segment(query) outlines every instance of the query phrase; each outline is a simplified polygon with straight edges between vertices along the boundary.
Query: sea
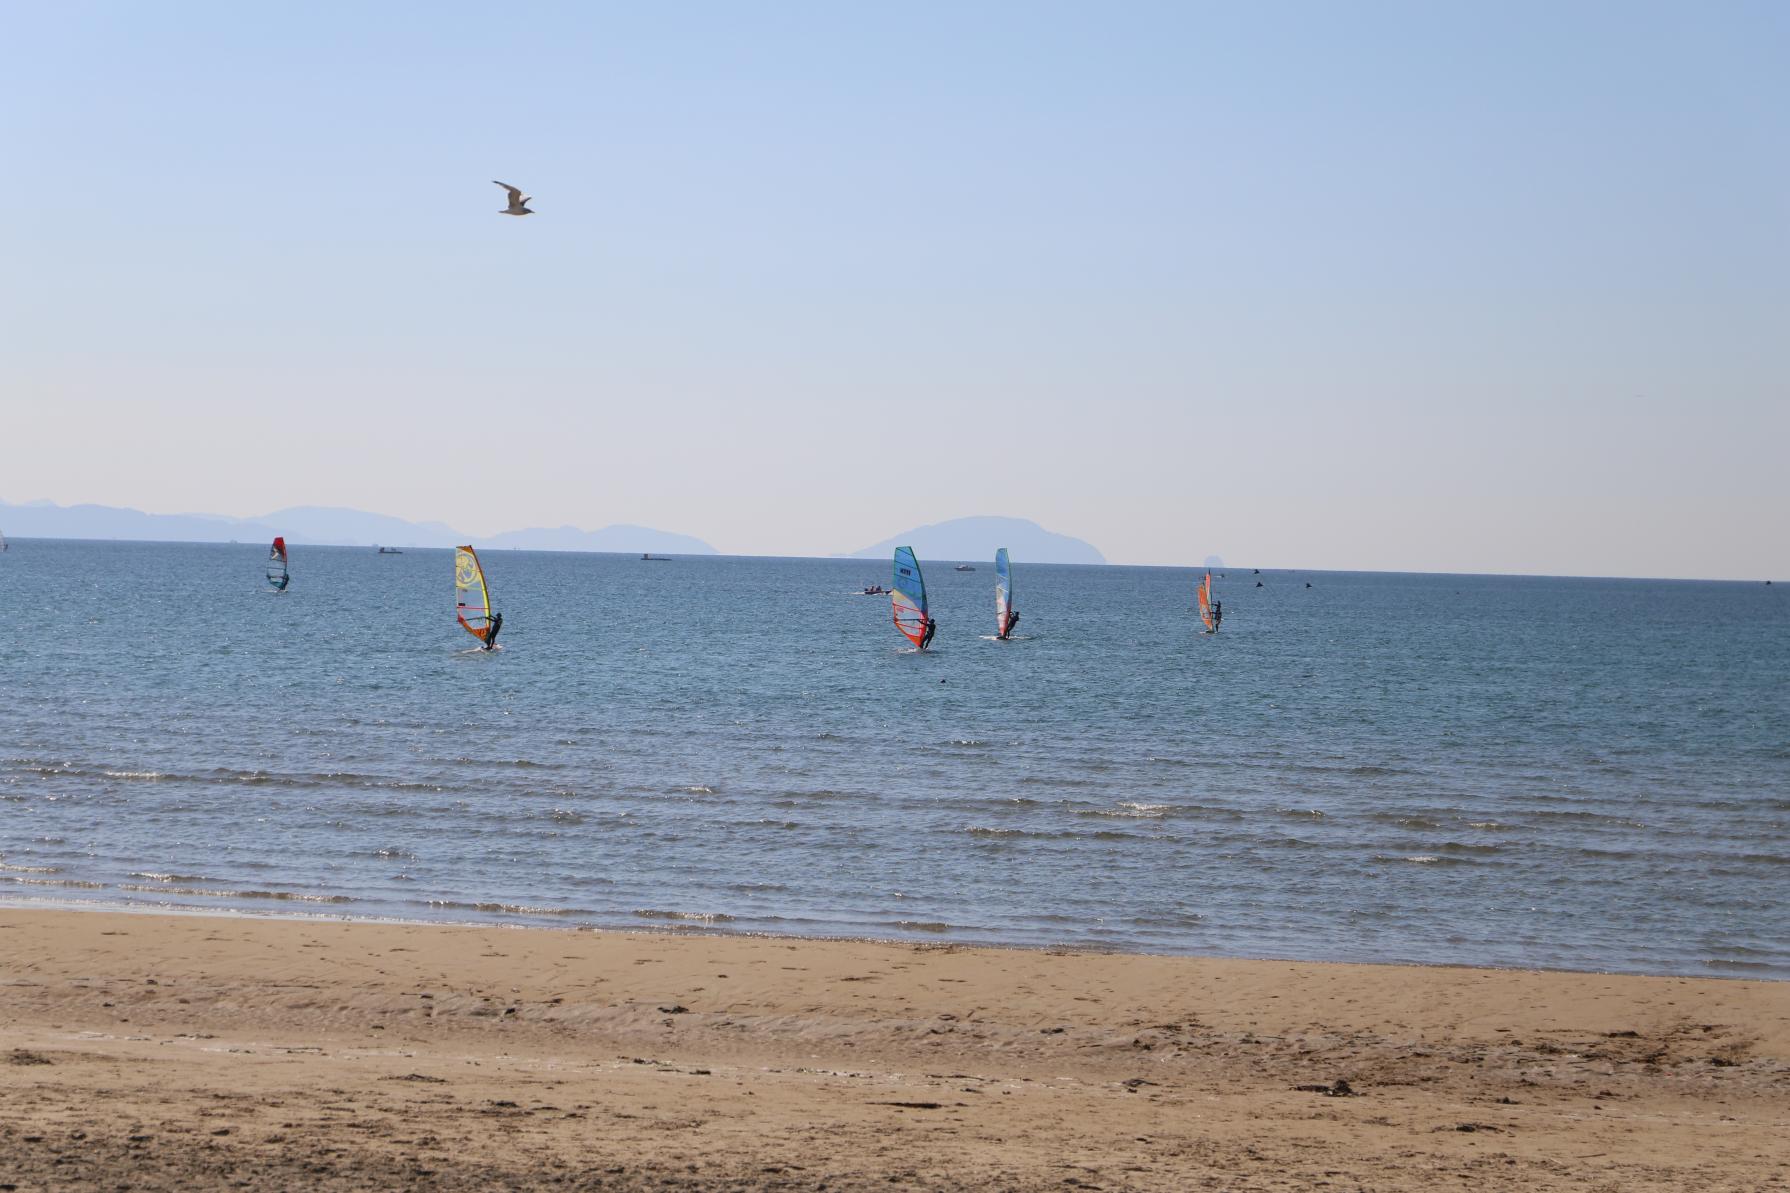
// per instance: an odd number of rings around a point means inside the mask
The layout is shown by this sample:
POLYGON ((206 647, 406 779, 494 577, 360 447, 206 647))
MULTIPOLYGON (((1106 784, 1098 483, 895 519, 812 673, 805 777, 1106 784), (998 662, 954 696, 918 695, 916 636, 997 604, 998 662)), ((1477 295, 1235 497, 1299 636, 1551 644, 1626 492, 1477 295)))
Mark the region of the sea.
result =
POLYGON ((1790 584, 1214 569, 1225 621, 1216 636, 1197 632, 1194 568, 1014 565, 1018 635, 994 642, 993 562, 924 561, 938 637, 921 655, 893 628, 889 600, 856 592, 889 579, 886 561, 486 552, 502 650, 486 653, 455 623, 452 551, 292 546, 289 590, 266 589, 266 546, 16 540, 0 560, 0 895, 6 904, 883 939, 1184 954, 1790 978, 1790 584))

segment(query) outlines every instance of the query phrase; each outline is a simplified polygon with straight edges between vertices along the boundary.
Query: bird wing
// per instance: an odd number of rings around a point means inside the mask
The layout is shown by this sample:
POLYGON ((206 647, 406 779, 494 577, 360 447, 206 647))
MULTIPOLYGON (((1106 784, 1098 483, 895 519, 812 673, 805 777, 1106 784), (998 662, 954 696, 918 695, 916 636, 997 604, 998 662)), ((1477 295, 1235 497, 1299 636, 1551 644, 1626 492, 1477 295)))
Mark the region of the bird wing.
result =
POLYGON ((493 180, 495 185, 505 188, 508 194, 510 204, 513 206, 526 201, 522 198, 520 189, 500 181, 493 180))

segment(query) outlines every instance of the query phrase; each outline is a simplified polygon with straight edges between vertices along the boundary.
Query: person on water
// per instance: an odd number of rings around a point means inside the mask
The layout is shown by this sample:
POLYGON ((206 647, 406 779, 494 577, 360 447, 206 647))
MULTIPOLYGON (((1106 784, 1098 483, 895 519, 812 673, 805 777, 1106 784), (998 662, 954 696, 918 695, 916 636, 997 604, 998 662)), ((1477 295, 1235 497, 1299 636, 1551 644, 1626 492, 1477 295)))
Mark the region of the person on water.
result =
POLYGON ((1211 605, 1212 626, 1213 632, 1217 631, 1222 621, 1222 602, 1214 600, 1211 605))
POLYGON ((919 645, 920 650, 927 649, 936 632, 937 624, 936 620, 928 616, 926 620, 923 635, 919 645))
POLYGON ((1010 609, 1008 615, 1008 621, 1004 632, 998 636, 1004 640, 1010 637, 1020 620, 1020 615, 1016 610, 1010 609))
POLYGON ((503 616, 501 612, 492 614, 485 632, 483 649, 489 651, 494 649, 495 643, 503 623, 503 616))

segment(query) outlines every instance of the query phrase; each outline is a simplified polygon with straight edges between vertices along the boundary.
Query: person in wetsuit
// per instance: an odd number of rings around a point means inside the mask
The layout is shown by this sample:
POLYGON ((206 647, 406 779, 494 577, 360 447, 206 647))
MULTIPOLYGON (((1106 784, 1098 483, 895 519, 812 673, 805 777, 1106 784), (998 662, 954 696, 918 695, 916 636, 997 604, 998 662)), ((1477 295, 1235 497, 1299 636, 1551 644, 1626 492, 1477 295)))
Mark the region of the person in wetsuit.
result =
POLYGON ((1222 620, 1222 603, 1218 601, 1213 601, 1211 606, 1212 624, 1213 632, 1217 632, 1222 620))
POLYGON ((483 649, 489 651, 494 649, 495 643, 503 623, 503 616, 500 612, 493 614, 486 629, 483 649))
POLYGON ((1009 609, 1008 620, 1005 631, 998 636, 1004 640, 1010 637, 1020 620, 1020 615, 1017 610, 1009 609))
POLYGON ((926 621, 925 629, 918 649, 926 650, 935 635, 938 623, 929 616, 926 621))

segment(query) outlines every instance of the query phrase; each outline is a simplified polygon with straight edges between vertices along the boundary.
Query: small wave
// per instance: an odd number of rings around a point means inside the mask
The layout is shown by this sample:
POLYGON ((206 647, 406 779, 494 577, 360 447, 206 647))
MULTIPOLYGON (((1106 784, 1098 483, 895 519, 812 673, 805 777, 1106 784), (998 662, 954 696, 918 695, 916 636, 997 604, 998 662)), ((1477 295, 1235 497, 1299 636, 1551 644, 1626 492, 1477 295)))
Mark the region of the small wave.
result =
POLYGON ((19 884, 77 889, 99 890, 106 888, 104 883, 70 879, 59 879, 13 876, 0 876, 4 880, 19 884))
POLYGON ((706 913, 651 909, 637 909, 630 914, 640 918, 681 922, 708 923, 732 923, 735 917, 724 913, 706 913))
POLYGON ((1527 814, 1537 819, 1598 823, 1630 828, 1647 828, 1644 823, 1630 818, 1582 810, 1538 809, 1527 814))
POLYGON ((953 926, 947 923, 932 921, 897 920, 897 921, 885 922, 883 926, 890 927, 903 931, 914 931, 938 934, 947 933, 953 930, 953 926))
POLYGON ((585 820, 584 815, 574 810, 555 807, 549 814, 549 818, 555 822, 571 824, 582 824, 585 820))
POLYGON ((130 883, 120 883, 117 889, 165 895, 227 899, 246 899, 326 904, 347 904, 355 901, 351 897, 343 895, 328 895, 293 892, 258 890, 241 890, 200 887, 153 885, 130 883))
POLYGON ((1403 863, 1423 865, 1463 865, 1472 864, 1471 859, 1466 857, 1431 854, 1392 855, 1382 854, 1375 854, 1371 860, 1382 863, 1403 863))
POLYGON ((449 900, 430 900, 428 905, 433 908, 448 910, 473 911, 488 914, 499 914, 560 917, 583 916, 593 914, 585 908, 545 907, 492 901, 474 902, 465 902, 449 900))
POLYGON ((702 795, 710 795, 717 794, 719 789, 717 787, 706 785, 691 785, 679 788, 678 790, 687 794, 702 795))
POLYGON ((52 866, 28 866, 5 863, 0 863, 0 872, 31 874, 50 874, 59 872, 60 867, 52 866))
POLYGON ((130 872, 128 877, 148 881, 165 883, 182 882, 201 882, 206 881, 205 876, 195 875, 189 875, 155 872, 130 872))
POLYGON ((1199 926, 1204 923, 1204 917, 1190 912, 1167 915, 1130 917, 1129 924, 1141 928, 1183 928, 1199 926))
POLYGON ((1439 829, 1444 827, 1444 822, 1431 816, 1403 813, 1376 812, 1368 814, 1366 818, 1371 821, 1411 829, 1439 829))
POLYGON ((590 911, 578 906, 531 906, 524 903, 453 903, 453 905, 431 901, 430 906, 454 906, 487 914, 516 915, 557 915, 562 918, 568 915, 591 915, 590 911))
POLYGON ((159 780, 170 777, 162 772, 152 771, 108 771, 101 772, 104 777, 118 779, 159 780))
POLYGON ((946 741, 945 746, 961 749, 991 749, 995 748, 994 744, 986 740, 966 738, 956 738, 946 741))
POLYGON ((1171 805, 1124 801, 1111 808, 1091 809, 1079 809, 1075 814, 1081 816, 1132 819, 1143 818, 1159 819, 1165 817, 1172 809, 1171 805))
POLYGON ((1744 972, 1758 972, 1767 973, 1779 970, 1780 966, 1767 963, 1718 958, 1702 960, 1701 964, 1708 968, 1744 972))

